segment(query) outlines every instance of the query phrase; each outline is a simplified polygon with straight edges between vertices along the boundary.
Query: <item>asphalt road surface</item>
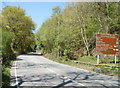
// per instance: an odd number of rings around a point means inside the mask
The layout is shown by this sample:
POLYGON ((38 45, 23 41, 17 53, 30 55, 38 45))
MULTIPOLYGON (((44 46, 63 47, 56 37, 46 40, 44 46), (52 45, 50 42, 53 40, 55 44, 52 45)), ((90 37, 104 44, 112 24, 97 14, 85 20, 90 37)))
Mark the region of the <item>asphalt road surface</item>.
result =
POLYGON ((22 55, 18 56, 16 61, 14 61, 13 66, 11 69, 11 86, 47 86, 55 88, 60 88, 64 86, 74 86, 79 87, 83 86, 87 87, 94 86, 99 86, 103 88, 106 88, 111 86, 120 87, 119 81, 118 78, 101 74, 86 70, 70 66, 58 63, 50 60, 41 56, 33 54, 34 55, 31 54, 27 55, 22 55))

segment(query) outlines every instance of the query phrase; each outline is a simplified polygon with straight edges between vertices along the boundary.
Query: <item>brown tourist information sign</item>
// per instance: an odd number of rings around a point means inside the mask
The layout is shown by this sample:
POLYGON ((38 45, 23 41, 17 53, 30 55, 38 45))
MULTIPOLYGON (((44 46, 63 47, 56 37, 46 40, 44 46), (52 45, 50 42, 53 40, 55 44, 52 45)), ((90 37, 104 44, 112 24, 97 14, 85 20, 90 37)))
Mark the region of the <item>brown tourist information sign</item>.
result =
POLYGON ((99 54, 105 54, 114 55, 118 55, 119 51, 119 44, 118 40, 119 36, 116 34, 103 34, 101 33, 99 34, 100 33, 96 34, 96 52, 99 54))

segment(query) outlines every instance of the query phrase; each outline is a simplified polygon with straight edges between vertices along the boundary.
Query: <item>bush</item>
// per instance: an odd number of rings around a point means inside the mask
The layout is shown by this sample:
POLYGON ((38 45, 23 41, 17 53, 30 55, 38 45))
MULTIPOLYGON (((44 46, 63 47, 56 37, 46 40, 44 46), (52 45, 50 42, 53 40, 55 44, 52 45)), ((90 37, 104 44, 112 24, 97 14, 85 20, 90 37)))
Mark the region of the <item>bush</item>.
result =
POLYGON ((6 67, 3 67, 2 74, 2 87, 4 88, 8 88, 6 87, 10 85, 10 79, 9 81, 10 77, 10 68, 6 67))
POLYGON ((10 69, 12 65, 12 60, 9 60, 5 62, 7 63, 3 65, 2 68, 2 88, 8 88, 6 87, 10 86, 10 69))
POLYGON ((13 37, 14 37, 13 33, 9 32, 2 32, 2 52, 3 64, 7 62, 7 60, 11 60, 15 58, 15 54, 13 52, 11 45, 13 37))

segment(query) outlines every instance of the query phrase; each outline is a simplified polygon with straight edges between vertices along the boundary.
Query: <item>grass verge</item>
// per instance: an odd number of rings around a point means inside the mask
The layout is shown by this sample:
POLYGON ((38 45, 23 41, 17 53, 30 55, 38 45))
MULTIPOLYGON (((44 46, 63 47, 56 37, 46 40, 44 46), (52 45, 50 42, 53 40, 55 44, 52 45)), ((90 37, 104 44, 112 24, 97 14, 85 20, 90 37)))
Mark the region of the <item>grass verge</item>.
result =
POLYGON ((10 71, 12 64, 12 62, 14 61, 10 60, 6 62, 7 63, 3 65, 2 68, 2 88, 7 88, 10 84, 10 71))
MULTIPOLYGON (((46 54, 45 57, 52 60, 60 63, 69 65, 80 68, 92 71, 99 73, 101 73, 107 75, 119 77, 120 71, 119 72, 120 69, 118 68, 109 67, 101 66, 96 66, 88 64, 80 63, 73 62, 67 58, 65 57, 59 57, 59 58, 54 56, 50 54, 46 54)), ((92 64, 96 64, 96 58, 92 56, 87 56, 79 58, 75 61, 87 62, 92 64)), ((105 65, 118 66, 120 63, 115 64, 113 63, 101 63, 101 65, 104 64, 105 65)))

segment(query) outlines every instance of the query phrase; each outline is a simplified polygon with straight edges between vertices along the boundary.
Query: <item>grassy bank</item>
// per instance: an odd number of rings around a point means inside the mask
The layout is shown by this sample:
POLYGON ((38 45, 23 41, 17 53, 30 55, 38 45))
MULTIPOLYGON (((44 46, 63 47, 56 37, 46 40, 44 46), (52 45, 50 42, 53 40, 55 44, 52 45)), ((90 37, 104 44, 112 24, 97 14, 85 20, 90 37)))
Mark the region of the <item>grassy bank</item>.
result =
POLYGON ((7 88, 10 84, 10 69, 12 65, 12 62, 14 62, 10 60, 6 62, 7 63, 3 65, 2 68, 2 88, 7 88))
MULTIPOLYGON (((59 58, 54 56, 50 54, 46 54, 45 57, 57 62, 69 65, 80 68, 85 69, 92 71, 93 71, 104 74, 112 76, 114 76, 118 77, 118 76, 120 73, 119 68, 108 67, 104 66, 94 66, 95 63, 96 65, 97 59, 96 61, 96 57, 91 56, 87 56, 79 58, 73 61, 78 61, 88 63, 92 63, 90 64, 78 63, 72 61, 74 60, 71 60, 65 57, 59 57, 59 58), (92 64, 94 65, 91 65, 92 64)), ((112 59, 108 61, 105 61, 104 60, 105 59, 101 59, 101 61, 100 65, 104 65, 115 66, 120 66, 120 63, 114 64, 113 60, 112 59), (103 64, 103 60, 105 62, 103 64)), ((118 59, 117 62, 119 62, 118 59)))

